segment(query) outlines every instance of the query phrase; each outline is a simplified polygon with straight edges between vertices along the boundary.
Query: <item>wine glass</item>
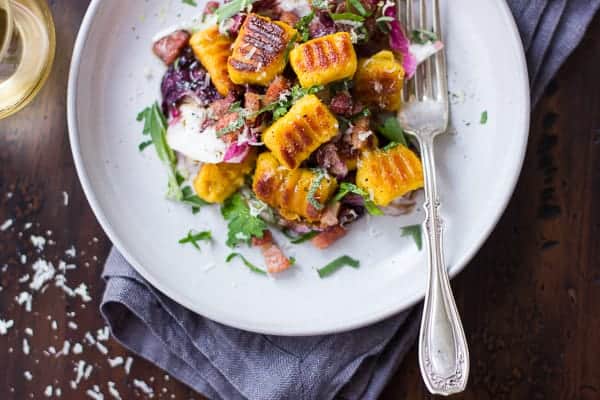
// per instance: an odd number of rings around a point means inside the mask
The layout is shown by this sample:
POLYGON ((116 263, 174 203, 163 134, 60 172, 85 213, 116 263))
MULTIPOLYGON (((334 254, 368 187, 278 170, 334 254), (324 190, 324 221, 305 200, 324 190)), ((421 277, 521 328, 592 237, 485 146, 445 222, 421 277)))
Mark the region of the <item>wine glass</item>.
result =
POLYGON ((7 117, 15 113, 30 103, 43 86, 50 72, 55 53, 55 31, 52 16, 47 4, 46 0, 0 0, 0 119, 7 117))

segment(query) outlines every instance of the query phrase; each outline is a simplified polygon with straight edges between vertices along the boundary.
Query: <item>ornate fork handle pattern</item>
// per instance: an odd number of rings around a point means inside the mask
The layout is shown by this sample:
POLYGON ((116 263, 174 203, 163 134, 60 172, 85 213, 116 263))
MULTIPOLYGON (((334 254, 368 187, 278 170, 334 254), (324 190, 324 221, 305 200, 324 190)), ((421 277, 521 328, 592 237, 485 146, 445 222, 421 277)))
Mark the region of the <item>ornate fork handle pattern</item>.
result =
POLYGON ((419 361, 426 385, 432 394, 448 395, 460 392, 465 389, 469 373, 469 359, 467 343, 461 322, 451 290, 443 253, 443 222, 439 213, 440 202, 437 190, 435 163, 433 145, 436 132, 420 132, 416 135, 420 146, 425 178, 425 204, 426 218, 424 223, 429 265, 428 280, 419 340, 419 361))

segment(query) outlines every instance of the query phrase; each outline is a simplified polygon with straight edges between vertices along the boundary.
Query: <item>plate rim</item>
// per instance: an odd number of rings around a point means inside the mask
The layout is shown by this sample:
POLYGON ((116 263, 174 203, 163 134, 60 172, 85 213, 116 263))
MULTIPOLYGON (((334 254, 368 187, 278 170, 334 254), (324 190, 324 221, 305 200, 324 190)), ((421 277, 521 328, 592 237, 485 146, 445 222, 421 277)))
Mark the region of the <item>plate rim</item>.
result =
MULTIPOLYGON (((96 197, 86 170, 80 150, 77 111, 77 89, 83 49, 88 38, 94 19, 103 0, 91 0, 77 35, 70 64, 67 95, 67 121, 71 151, 78 177, 89 205, 102 228, 114 246, 142 277, 162 293, 184 307, 202 316, 219 323, 242 330, 264 334, 287 336, 309 336, 344 332, 373 324, 397 314, 411 307, 423 299, 425 292, 415 295, 401 306, 387 309, 358 320, 341 320, 334 326, 297 328, 275 327, 241 321, 199 310, 184 296, 164 285, 129 252, 106 217, 96 197)), ((463 270, 481 248, 486 241, 504 213, 512 197, 521 174, 528 143, 531 113, 529 77, 523 44, 515 21, 507 3, 503 0, 499 3, 502 10, 501 16, 511 29, 508 33, 518 46, 516 63, 520 66, 523 98, 517 99, 522 106, 523 114, 522 141, 515 171, 508 185, 511 190, 507 191, 489 225, 470 249, 458 258, 449 272, 451 279, 463 270)))

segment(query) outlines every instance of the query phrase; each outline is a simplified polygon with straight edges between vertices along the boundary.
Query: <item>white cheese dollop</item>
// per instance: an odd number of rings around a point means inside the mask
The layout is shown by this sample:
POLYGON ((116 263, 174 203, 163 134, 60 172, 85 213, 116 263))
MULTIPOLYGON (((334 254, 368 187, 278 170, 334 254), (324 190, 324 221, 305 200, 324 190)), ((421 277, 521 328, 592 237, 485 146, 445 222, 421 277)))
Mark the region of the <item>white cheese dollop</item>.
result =
POLYGON ((182 104, 180 108, 181 115, 178 121, 169 126, 167 133, 167 142, 172 149, 194 160, 209 163, 217 163, 222 161, 227 148, 227 144, 217 136, 216 131, 214 127, 210 127, 202 131, 201 127, 208 116, 206 109, 193 104, 182 104))
POLYGON ((310 14, 311 10, 310 6, 309 1, 305 0, 288 0, 277 3, 282 10, 290 12, 294 12, 300 17, 306 16, 306 15, 310 14))

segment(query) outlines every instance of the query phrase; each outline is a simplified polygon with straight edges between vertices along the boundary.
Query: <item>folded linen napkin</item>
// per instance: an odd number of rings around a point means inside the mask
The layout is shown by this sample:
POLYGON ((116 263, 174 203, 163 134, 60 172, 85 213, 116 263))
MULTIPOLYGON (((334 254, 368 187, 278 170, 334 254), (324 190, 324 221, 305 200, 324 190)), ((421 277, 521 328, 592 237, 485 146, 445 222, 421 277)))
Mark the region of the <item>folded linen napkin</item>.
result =
MULTIPOLYGON (((127 348, 156 364, 207 397, 213 399, 329 399, 333 398, 356 399, 376 399, 417 337, 420 314, 419 307, 368 327, 345 333, 312 337, 279 337, 245 332, 213 322, 184 308, 160 293, 146 282, 114 248, 107 260, 103 276, 107 283, 101 310, 115 338, 127 348)), ((600 0, 508 0, 520 30, 527 54, 532 90, 532 103, 536 103, 549 81, 579 42, 600 4, 600 0)))

